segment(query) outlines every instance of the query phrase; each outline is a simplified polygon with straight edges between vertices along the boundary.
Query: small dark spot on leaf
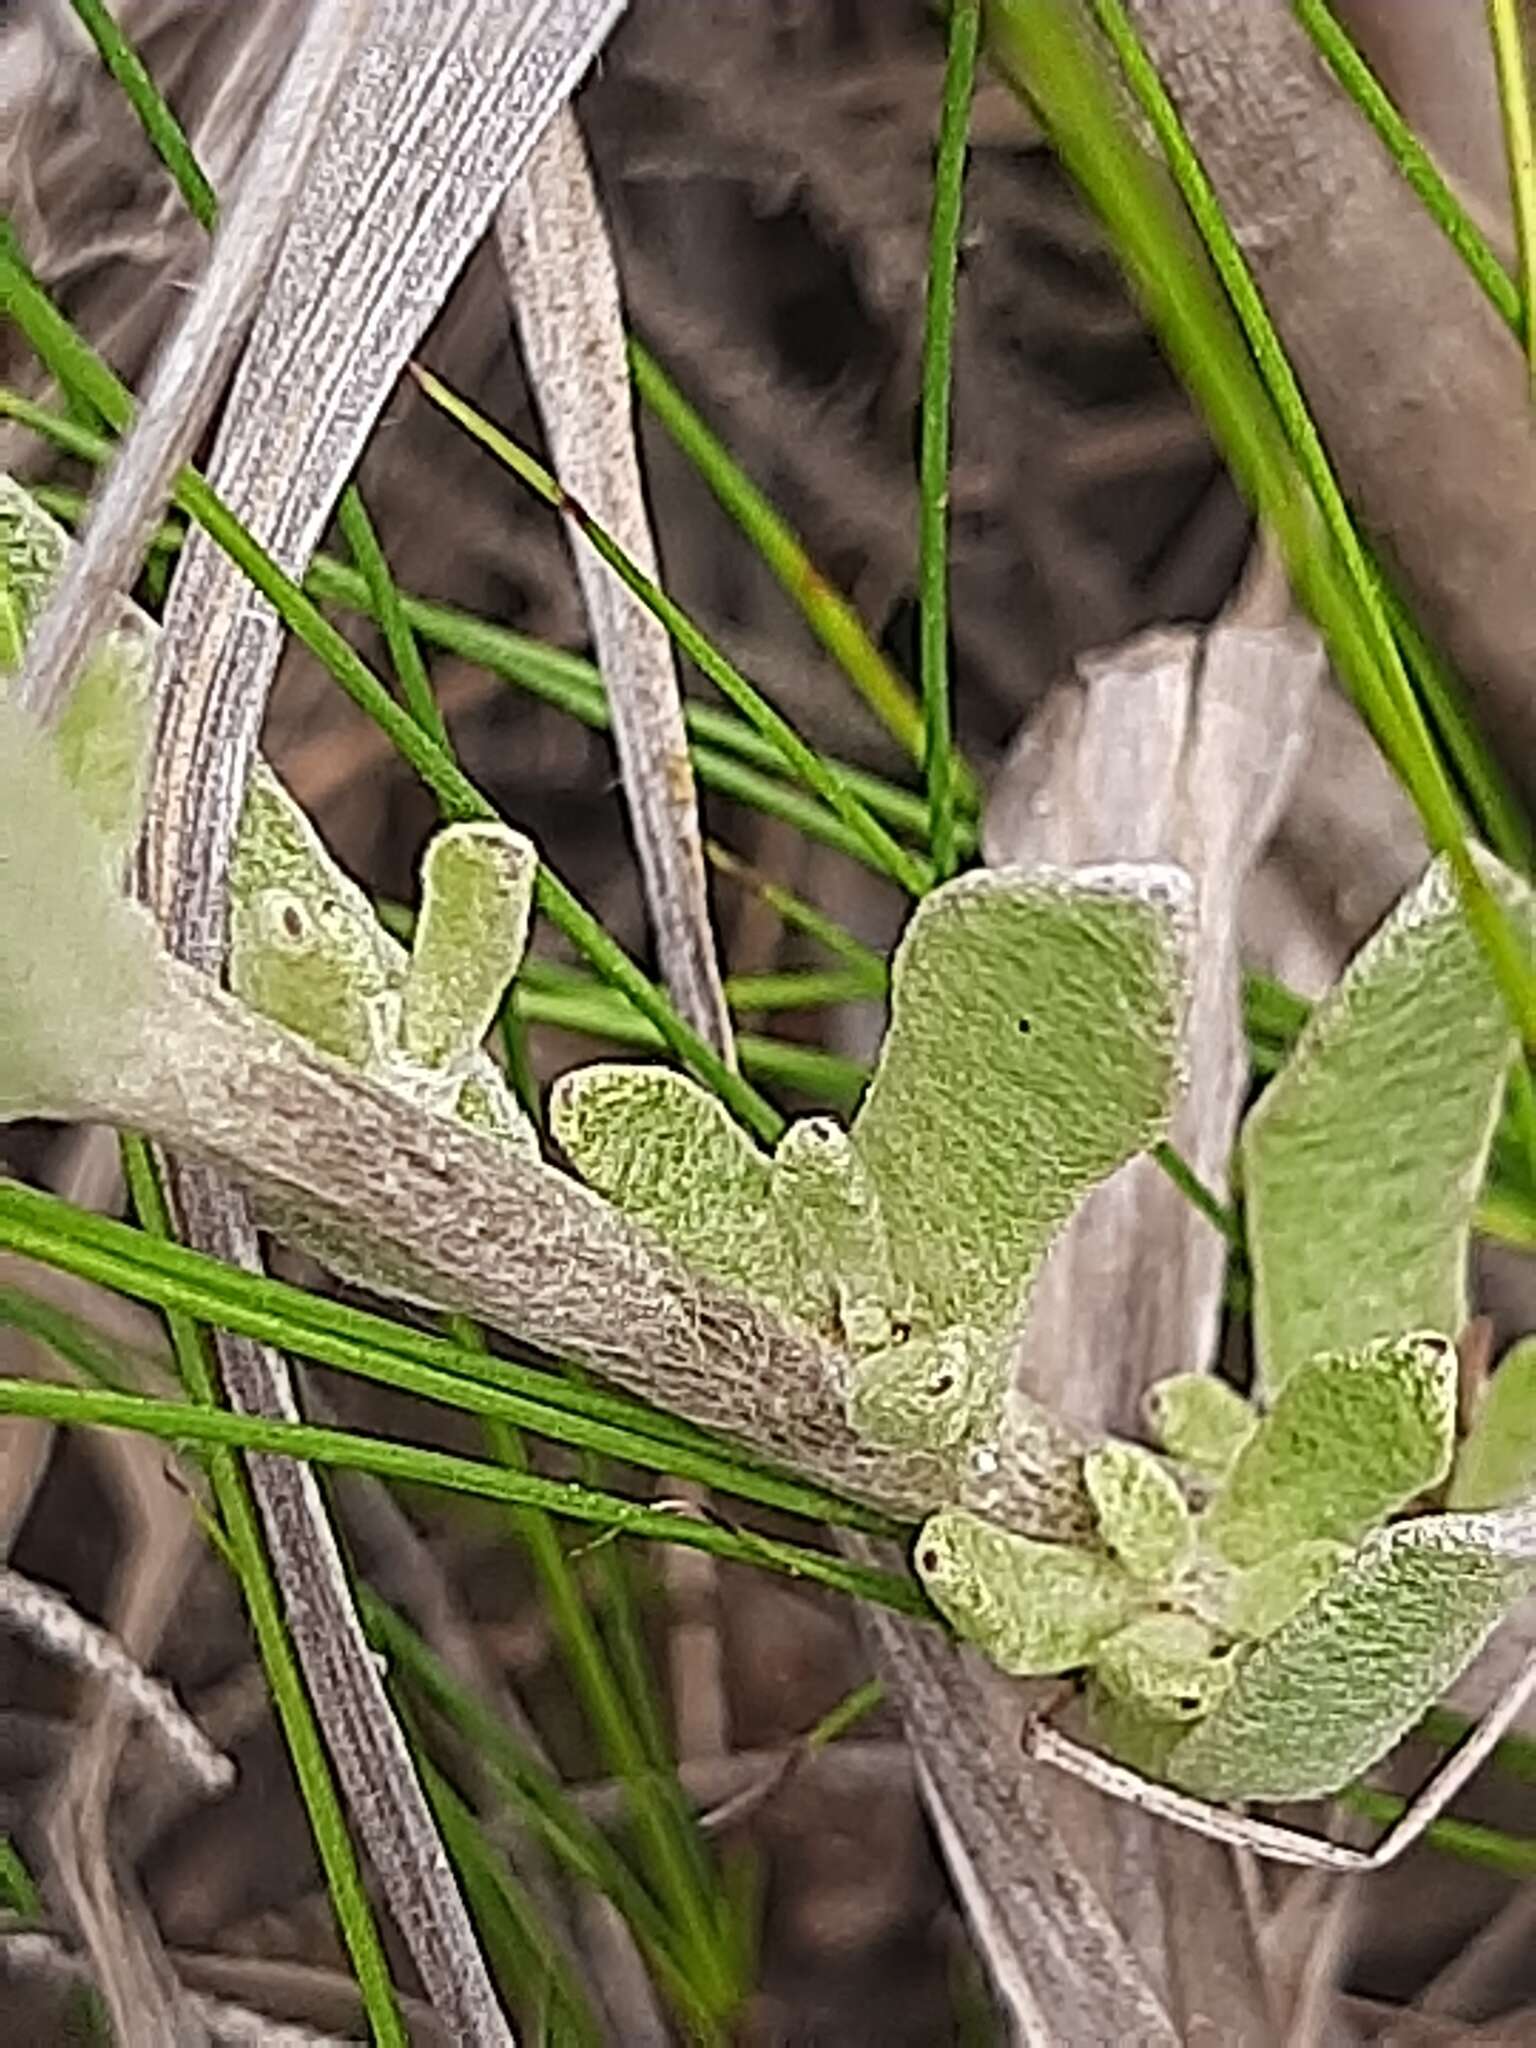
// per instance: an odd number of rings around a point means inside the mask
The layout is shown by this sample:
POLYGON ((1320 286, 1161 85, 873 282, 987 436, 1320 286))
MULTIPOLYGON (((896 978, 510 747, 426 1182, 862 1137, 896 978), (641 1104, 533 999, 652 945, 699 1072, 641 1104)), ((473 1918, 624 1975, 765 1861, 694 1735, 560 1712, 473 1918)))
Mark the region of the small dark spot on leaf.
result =
POLYGON ((282 911, 282 922, 284 930, 290 938, 296 941, 303 937, 304 929, 303 919, 297 907, 292 904, 287 904, 282 911))
POLYGON ((930 1573, 937 1570, 939 1560, 937 1552, 930 1547, 921 1553, 919 1561, 922 1569, 930 1573))
POLYGON ((1022 1017, 1018 1020, 1017 1027, 1018 1034, 1022 1037, 1026 1037, 1030 1034, 1032 1027, 1028 1017, 1022 1017))
POLYGON ((952 1390, 954 1385, 954 1374, 946 1373, 938 1376, 932 1383, 931 1391, 937 1395, 946 1394, 952 1390))

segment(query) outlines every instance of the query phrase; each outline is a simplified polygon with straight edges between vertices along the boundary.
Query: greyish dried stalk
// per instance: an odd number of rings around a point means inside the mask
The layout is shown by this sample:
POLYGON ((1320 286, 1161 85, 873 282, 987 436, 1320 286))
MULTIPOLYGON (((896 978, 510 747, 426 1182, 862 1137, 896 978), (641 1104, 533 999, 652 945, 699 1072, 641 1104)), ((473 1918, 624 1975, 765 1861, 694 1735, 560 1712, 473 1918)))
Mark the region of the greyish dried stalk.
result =
POLYGON ((95 642, 109 608, 135 580, 148 539, 165 508, 175 474, 192 453, 213 412, 253 313, 340 77, 356 46, 368 12, 365 0, 346 0, 342 5, 314 8, 242 173, 237 198, 218 237, 211 260, 155 371, 135 425, 94 506, 85 540, 36 630, 14 690, 14 701, 46 721, 62 703, 85 651, 95 642))
MULTIPOLYGON (((380 0, 314 152, 238 377, 210 468, 212 483, 286 568, 301 570, 395 378, 540 130, 597 51, 623 0, 420 7, 411 0, 380 0)), ((313 1472, 284 1460, 252 1459, 252 1478, 301 1662, 355 1819, 433 2005, 459 2041, 500 2045, 512 2039, 350 1598, 339 1552, 313 1472)), ((164 651, 167 671, 143 864, 146 892, 175 954, 210 975, 221 967, 229 851, 282 634, 277 620, 203 537, 194 534, 180 562, 167 606, 164 651)), ((260 1266, 255 1228, 245 1198, 203 1167, 173 1168, 169 1192, 188 1241, 251 1268, 260 1266)), ((218 1339, 219 1366, 231 1403, 247 1412, 294 1413, 287 1365, 268 1348, 226 1334, 218 1339)))
MULTIPOLYGON (((1248 1915, 1226 1850, 1173 1832, 1064 1780, 1016 1782, 1028 1767, 997 1730, 1020 1725, 1019 1689, 955 1650, 939 1648, 880 1617, 870 1623, 899 1693, 946 1855, 996 1984, 1024 2041, 1237 2039, 1257 2047, 1276 2038, 1248 1915), (1090 1987, 1062 1972, 1096 1921, 1079 1905, 1069 1912, 1025 1876, 1036 1860, 1057 1873, 1071 1871, 1094 1912, 1137 1960, 1093 1972, 1090 1987), (1140 2022, 1090 2000, 1138 2001, 1140 2022), (992 1730, 994 1757, 958 1729, 992 1730)), ((1237 910, 1243 884, 1282 808, 1302 756, 1323 662, 1315 637, 1261 609, 1241 613, 1201 644, 1193 635, 1160 634, 1084 665, 1085 690, 1059 700, 1022 740, 991 795, 984 842, 993 861, 1173 857, 1196 877, 1199 932, 1188 1044, 1190 1087, 1173 1129, 1211 1181, 1222 1186, 1241 1104, 1242 1044, 1237 1008, 1237 910)), ((1150 1378, 1210 1362, 1225 1260, 1221 1238, 1147 1160, 1136 1160, 1093 1193, 1051 1253, 1033 1298, 1018 1367, 1032 1392, 1093 1428, 1137 1428, 1137 1399, 1150 1378)))
MULTIPOLYGON (((568 107, 553 119, 497 214, 497 237, 514 302, 521 343, 560 482, 655 582, 659 575, 639 464, 619 284, 609 236, 576 114, 568 107)), ((622 780, 663 978, 678 1010, 708 1042, 729 1056, 732 1036, 710 920, 696 792, 670 635, 583 542, 575 540, 576 566, 611 711, 622 780)))

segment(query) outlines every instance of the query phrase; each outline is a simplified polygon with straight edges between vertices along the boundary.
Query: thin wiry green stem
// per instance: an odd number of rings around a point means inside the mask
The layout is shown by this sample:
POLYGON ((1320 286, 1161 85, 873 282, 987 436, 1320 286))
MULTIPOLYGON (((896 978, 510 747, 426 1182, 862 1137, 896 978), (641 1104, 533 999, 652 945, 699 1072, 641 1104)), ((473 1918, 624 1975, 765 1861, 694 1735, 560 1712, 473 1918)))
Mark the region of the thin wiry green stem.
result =
POLYGON ((238 1449, 294 1457, 323 1467, 364 1471, 402 1485, 421 1485, 516 1506, 534 1506, 554 1515, 636 1537, 669 1542, 820 1585, 927 1620, 933 1613, 916 1582, 899 1575, 856 1565, 829 1554, 706 1519, 640 1504, 564 1481, 517 1473, 479 1461, 385 1438, 144 1396, 0 1377, 0 1412, 39 1418, 63 1424, 119 1428, 196 1449, 238 1449))
MULTIPOLYGON (((594 665, 583 657, 458 609, 400 592, 406 622, 427 644, 457 655, 513 683, 596 730, 609 730, 610 718, 601 679, 594 665)), ((750 766, 774 768, 781 762, 777 751, 737 715, 719 706, 691 700, 683 708, 691 739, 690 753, 701 780, 748 805, 787 818, 804 831, 867 863, 866 851, 829 810, 798 792, 754 773, 750 766)), ((927 817, 924 798, 863 769, 828 755, 835 771, 877 817, 919 842, 926 835, 927 817)), ((0 386, 0 410, 84 460, 100 463, 110 458, 111 444, 0 386)), ((321 552, 313 557, 302 586, 312 600, 334 602, 383 623, 362 572, 321 552)), ((82 494, 58 486, 37 485, 32 491, 39 503, 69 525, 79 525, 86 509, 82 494)), ((157 557, 180 549, 185 529, 178 521, 163 524, 150 545, 157 557)), ((974 818, 957 818, 957 843, 962 854, 974 851, 977 842, 974 818)))
POLYGON ((837 814, 886 872, 910 893, 921 896, 930 882, 926 870, 885 830, 826 760, 813 750, 677 605, 657 586, 541 463, 435 376, 416 365, 412 374, 428 398, 494 455, 540 498, 567 518, 619 578, 664 625, 680 649, 776 750, 785 766, 837 814))
POLYGON ((715 869, 767 904, 788 928, 804 933, 867 978, 873 990, 883 992, 889 979, 886 959, 829 916, 715 841, 706 841, 706 855, 715 869))
POLYGON ((499 1717, 459 1683, 410 1626, 365 1587, 359 1601, 371 1642, 392 1661, 400 1680, 469 1744, 511 1817, 541 1843, 573 1879, 602 1891, 624 1916, 663 1992, 696 2024, 707 2019, 690 1976, 677 1953, 675 1932, 649 1893, 601 1829, 584 1815, 559 1779, 516 1741, 499 1717))
POLYGON ((102 0, 70 0, 77 17, 89 33, 105 65, 139 119, 151 143, 175 181, 185 205, 202 226, 211 233, 217 220, 218 204, 216 194, 202 170, 184 130, 171 111, 137 53, 102 0))
MULTIPOLYGON (((1490 1827, 1453 1818, 1443 1818, 1430 1823, 1422 1838, 1428 1846, 1463 1860, 1480 1864, 1517 1880, 1536 1875, 1536 1840, 1508 1835, 1490 1827)), ((1336 1795, 1341 1803, 1371 1820, 1388 1824, 1399 1818, 1408 1803, 1398 1795, 1362 1785, 1352 1785, 1336 1795)))
POLYGON ((1518 0, 1486 0, 1487 18, 1492 42, 1507 156, 1511 200, 1519 257, 1524 336, 1532 394, 1536 398, 1536 320, 1531 316, 1536 297, 1536 152, 1527 57, 1518 0))
MULTIPOLYGON (((920 764, 925 746, 922 714, 906 682, 880 650, 849 601, 826 581, 799 537, 768 498, 748 476, 642 343, 631 337, 630 362, 637 393, 691 463, 787 593, 821 643, 882 723, 920 764)), ((973 773, 959 756, 955 759, 956 800, 970 810, 978 806, 979 792, 973 773)))
POLYGON ((1449 186, 1434 159, 1389 96, 1326 0, 1292 0, 1293 9, 1331 69, 1377 134, 1408 183, 1462 259, 1498 313, 1518 339, 1523 339, 1525 326, 1520 287, 1449 186))
MULTIPOLYGON (((381 1940, 324 1745, 297 1662, 248 1485, 231 1439, 210 1435, 207 1465, 224 1543, 238 1578, 278 1719, 295 1772, 337 1920, 376 2042, 406 2046, 407 2036, 381 1940)), ((159 1402, 157 1408, 183 1414, 213 1432, 237 1419, 221 1406, 201 1328, 187 1314, 171 1310, 165 1319, 188 1403, 159 1402)), ((169 1241, 173 1236, 171 1218, 147 1146, 131 1137, 122 1143, 129 1192, 146 1231, 169 1241)), ((53 1389, 130 1407, 144 1396, 89 1390, 53 1389)))
POLYGON ((936 877, 944 881, 955 869, 953 734, 949 676, 948 534, 952 366, 958 258, 967 138, 980 26, 980 0, 955 0, 949 15, 948 44, 933 191, 923 352, 919 506, 920 675, 924 723, 923 760, 928 791, 930 846, 936 877))
POLYGON ((381 626, 406 708, 421 726, 441 747, 448 748, 448 735, 417 639, 383 549, 358 489, 354 486, 344 492, 338 509, 341 531, 367 586, 371 610, 381 626))

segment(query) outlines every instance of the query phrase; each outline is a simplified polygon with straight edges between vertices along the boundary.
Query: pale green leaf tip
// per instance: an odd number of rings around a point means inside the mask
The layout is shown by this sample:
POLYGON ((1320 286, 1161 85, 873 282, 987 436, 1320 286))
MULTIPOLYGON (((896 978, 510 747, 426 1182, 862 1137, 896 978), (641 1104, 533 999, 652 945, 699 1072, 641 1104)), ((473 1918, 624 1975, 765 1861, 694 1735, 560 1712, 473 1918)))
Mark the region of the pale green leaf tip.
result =
POLYGON ((407 1056, 433 1069, 470 1056, 482 1045, 521 960, 526 944, 538 856, 527 838, 500 824, 474 822, 451 825, 434 836, 423 859, 421 908, 402 994, 401 1043, 407 1056))
POLYGON ((929 1335, 914 1335, 885 1349, 856 1359, 849 1370, 847 1405, 850 1424, 859 1435, 890 1447, 950 1451, 994 1436, 1000 1424, 1007 1383, 1007 1357, 995 1341, 961 1326, 929 1335))
POLYGON ((1205 1478, 1218 1479, 1225 1474, 1260 1419, 1249 1403, 1227 1384, 1208 1372, 1174 1375, 1154 1384, 1146 1397, 1147 1426, 1169 1456, 1182 1466, 1205 1478))
POLYGON ((1090 1662, 1099 1645, 1133 1617, 1139 1595, 1113 1559, 1079 1547, 1044 1543, 1004 1529, 969 1511, 954 1509, 931 1516, 919 1533, 914 1552, 916 1570, 934 1604, 964 1638, 977 1644, 1005 1671, 1018 1676, 1043 1676, 1073 1671, 1090 1662))
MULTIPOLYGON (((1403 898, 1314 1011, 1288 1061, 1247 1119, 1241 1136, 1246 1220, 1254 1280, 1254 1331, 1261 1391, 1272 1396, 1306 1357, 1416 1328, 1458 1330, 1466 1323, 1466 1245, 1516 1037, 1498 982, 1466 918, 1450 863, 1441 856, 1403 898)), ((1485 885, 1529 932, 1532 900, 1528 886, 1479 848, 1472 851, 1485 885)))
POLYGON ((1482 1393, 1468 1437, 1459 1450, 1448 1498, 1450 1508, 1468 1511, 1497 1508, 1529 1500, 1536 1491, 1536 1337, 1527 1337, 1509 1348, 1482 1393))
POLYGON ((1083 1460, 1083 1481, 1096 1513, 1102 1541, 1132 1576, 1151 1585, 1175 1577, 1189 1563, 1194 1541, 1194 1523, 1179 1485, 1152 1454, 1130 1443, 1111 1441, 1090 1448, 1083 1460))
POLYGON ((1250 1566, 1303 1539, 1351 1542, 1445 1480, 1454 1442, 1457 1370, 1453 1346, 1444 1337, 1423 1333, 1305 1362, 1288 1378, 1273 1406, 1241 1449, 1201 1520, 1201 1538, 1238 1566, 1250 1566))
POLYGON ((0 699, 0 1118, 90 1115, 119 1098, 125 1073, 147 1057, 161 1058, 164 1020, 155 1025, 161 954, 148 915, 121 896, 103 854, 102 838, 79 793, 68 783, 52 744, 23 713, 0 699))

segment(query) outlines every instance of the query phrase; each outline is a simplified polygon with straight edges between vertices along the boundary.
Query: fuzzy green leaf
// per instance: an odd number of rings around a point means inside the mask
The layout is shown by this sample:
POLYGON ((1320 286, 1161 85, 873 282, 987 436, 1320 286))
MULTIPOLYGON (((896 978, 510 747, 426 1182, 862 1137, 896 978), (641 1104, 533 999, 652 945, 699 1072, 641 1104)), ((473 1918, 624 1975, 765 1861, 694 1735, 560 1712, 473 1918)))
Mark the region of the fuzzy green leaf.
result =
POLYGON ((683 1075, 658 1066, 599 1064, 565 1074, 552 1091, 550 1113, 552 1134, 587 1183, 666 1244, 692 1269, 782 1305, 794 1304, 801 1291, 796 1263, 770 1195, 771 1163, 718 1100, 683 1075))
POLYGON ((1274 1633, 1320 1591, 1353 1554, 1349 1546, 1324 1539, 1313 1539, 1289 1545, 1228 1583, 1222 1614, 1223 1623, 1234 1636, 1258 1641, 1274 1633))
POLYGON ((1095 1510, 1102 1540, 1132 1576, 1151 1585, 1166 1583, 1182 1571, 1190 1560, 1194 1539, 1193 1519, 1177 1483, 1155 1456, 1136 1445, 1113 1441, 1093 1447, 1083 1459, 1084 1483, 1095 1510))
POLYGON ((439 831, 429 843, 421 869, 421 901, 410 961, 403 985, 400 1037, 404 1055, 429 1069, 461 1064, 482 1046, 524 953, 538 856, 527 838, 499 824, 460 823, 439 831))
POLYGON ((1470 1511, 1507 1506, 1529 1499, 1536 1491, 1536 1336, 1518 1342, 1506 1353, 1484 1390, 1471 1430, 1458 1455, 1448 1499, 1450 1508, 1470 1511))
POLYGON ((55 748, 28 717, 0 698, 0 1120, 26 1116, 68 1117, 112 1087, 92 1084, 91 1075, 114 1077, 144 1057, 146 1035, 163 1035, 168 1021, 156 1012, 159 954, 153 926, 145 913, 122 896, 104 860, 101 836, 79 792, 66 779, 55 748))
POLYGON ((896 1271, 914 1287, 918 1321, 933 1329, 963 1324, 1004 1337, 1018 1324, 1030 1283, 1053 1238, 1093 1186, 1164 1133, 1178 1079, 1178 1049, 1185 998, 1188 880, 1177 868, 1128 866, 1072 870, 992 870, 966 875, 925 897, 896 952, 892 978, 892 1020, 853 1136, 877 1187, 896 1271))
MULTIPOLYGON (((1449 865, 1441 858, 1401 902, 1313 1013, 1289 1061, 1245 1123, 1242 1142, 1247 1228, 1254 1278, 1254 1323, 1262 1389, 1271 1396, 1307 1358, 1413 1329, 1460 1330, 1466 1321, 1466 1245, 1516 1037, 1487 957, 1467 924, 1449 865)), ((1530 891, 1488 855, 1478 857, 1490 889, 1529 930, 1530 891)))
POLYGON ((816 1117, 794 1122, 778 1145, 772 1165, 770 1199, 782 1233, 795 1250, 803 1292, 803 1311, 817 1319, 835 1314, 841 1336, 852 1351, 861 1354, 890 1346, 894 1312, 900 1316, 903 1296, 893 1272, 883 1217, 871 1179, 847 1132, 831 1118, 816 1117))
POLYGON ((1221 1647, 1214 1631, 1192 1615, 1169 1612, 1142 1615, 1099 1645, 1094 1661, 1094 1677, 1105 1692, 1160 1720, 1191 1723, 1207 1716, 1227 1693, 1235 1676, 1236 1659, 1221 1647))
POLYGON ((997 1434, 1007 1387, 1007 1354, 995 1340, 960 1326, 928 1335, 915 1335, 886 1349, 857 1358, 850 1369, 846 1404, 850 1423, 859 1434, 888 1447, 951 1451, 997 1434))
POLYGON ((1201 1540, 1239 1566, 1253 1566, 1304 1539, 1351 1543, 1446 1477, 1453 1448, 1457 1373, 1454 1349, 1445 1339, 1423 1334, 1307 1361, 1288 1377, 1273 1407, 1243 1448, 1200 1522, 1201 1540))
POLYGON ((1042 1676, 1071 1671, 1091 1662, 1101 1642, 1132 1619, 1143 1594, 1111 1557, 1084 1548, 1040 1542, 1002 1528, 967 1510, 945 1510, 931 1517, 920 1532, 914 1554, 917 1571, 932 1601, 963 1637, 981 1647, 1000 1668, 1012 1674, 1042 1676))
MULTIPOLYGON (((115 608, 114 626, 91 648, 51 733, 65 777, 78 793, 86 813, 101 835, 104 856, 114 875, 120 872, 141 828, 148 765, 156 632, 152 622, 124 599, 115 608)), ((0 677, 19 668, 31 629, 62 573, 71 543, 66 533, 15 480, 0 473, 0 677)))
POLYGON ((1145 1398, 1148 1426, 1171 1459, 1201 1476, 1214 1479, 1223 1477, 1260 1419, 1252 1406, 1224 1382, 1206 1372, 1174 1375, 1153 1385, 1145 1398))
POLYGON ((263 763, 253 768, 232 858, 230 877, 229 980, 234 993, 258 1012, 344 1062, 374 1072, 387 1059, 396 1040, 400 988, 406 971, 404 951, 378 924, 365 893, 336 867, 306 814, 263 763))
POLYGON ((1510 1606, 1536 1584, 1536 1554, 1531 1527, 1515 1518, 1492 1516, 1419 1517, 1375 1533, 1320 1593, 1247 1656, 1226 1698, 1174 1753, 1167 1774, 1179 1788, 1208 1799, 1290 1801, 1334 1793, 1388 1751, 1467 1664, 1510 1606))

